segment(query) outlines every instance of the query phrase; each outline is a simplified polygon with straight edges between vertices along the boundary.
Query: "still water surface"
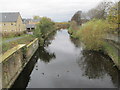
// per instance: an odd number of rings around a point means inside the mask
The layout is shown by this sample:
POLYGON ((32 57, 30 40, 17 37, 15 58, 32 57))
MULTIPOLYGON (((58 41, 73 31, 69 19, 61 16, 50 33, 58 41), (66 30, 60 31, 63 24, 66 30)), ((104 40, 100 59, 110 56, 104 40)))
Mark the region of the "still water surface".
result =
POLYGON ((118 87, 118 72, 117 68, 112 65, 114 65, 110 59, 106 56, 96 52, 88 51, 83 50, 83 48, 81 44, 77 45, 79 44, 74 40, 71 39, 69 34, 68 34, 67 30, 60 30, 62 31, 58 31, 49 37, 46 41, 44 47, 40 47, 32 58, 31 60, 18 78, 13 86, 13 87, 26 88, 113 88, 118 87))

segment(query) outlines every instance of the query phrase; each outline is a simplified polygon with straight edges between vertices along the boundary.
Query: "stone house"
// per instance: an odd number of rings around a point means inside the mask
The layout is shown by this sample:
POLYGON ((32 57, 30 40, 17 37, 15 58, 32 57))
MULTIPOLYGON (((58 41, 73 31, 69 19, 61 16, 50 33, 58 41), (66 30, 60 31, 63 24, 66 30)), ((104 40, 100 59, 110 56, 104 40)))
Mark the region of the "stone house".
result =
POLYGON ((26 31, 29 32, 33 32, 33 31, 36 27, 36 26, 40 21, 40 19, 23 19, 23 22, 26 26, 26 31))
POLYGON ((12 12, 8 13, 0 13, 0 32, 5 33, 6 33, 9 32, 7 33, 14 32, 21 32, 25 31, 25 26, 22 21, 22 18, 19 12, 12 12))

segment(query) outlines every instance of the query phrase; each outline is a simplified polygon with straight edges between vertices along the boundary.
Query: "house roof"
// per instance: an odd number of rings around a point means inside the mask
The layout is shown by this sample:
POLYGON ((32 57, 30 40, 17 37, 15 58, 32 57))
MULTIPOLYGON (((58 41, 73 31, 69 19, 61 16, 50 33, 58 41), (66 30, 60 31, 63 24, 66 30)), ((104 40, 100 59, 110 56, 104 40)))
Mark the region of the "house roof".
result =
POLYGON ((24 24, 26 24, 30 22, 38 22, 42 19, 22 19, 24 24))
POLYGON ((30 21, 35 22, 39 22, 41 20, 39 19, 33 19, 30 21))
POLYGON ((10 12, 12 13, 0 13, 0 22, 16 22, 18 18, 18 16, 21 14, 18 12, 12 12, 14 13, 10 12))
POLYGON ((35 25, 33 24, 28 24, 27 23, 26 28, 35 28, 35 25))

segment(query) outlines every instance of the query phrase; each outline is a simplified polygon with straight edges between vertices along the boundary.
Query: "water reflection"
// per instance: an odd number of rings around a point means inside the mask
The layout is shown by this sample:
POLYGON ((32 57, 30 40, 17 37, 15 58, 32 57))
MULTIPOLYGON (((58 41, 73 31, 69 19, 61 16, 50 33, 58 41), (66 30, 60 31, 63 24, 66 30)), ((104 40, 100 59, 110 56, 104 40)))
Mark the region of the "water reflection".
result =
POLYGON ((39 53, 38 49, 32 58, 31 59, 29 63, 28 61, 28 63, 22 72, 19 76, 19 79, 18 77, 14 84, 10 90, 12 90, 14 88, 24 88, 25 89, 26 88, 28 83, 30 80, 30 75, 34 68, 35 64, 36 64, 39 57, 39 55, 38 51, 39 53), (26 74, 26 72, 27 72, 27 73, 26 74))
POLYGON ((62 30, 51 34, 45 41, 44 47, 40 47, 35 55, 36 58, 34 58, 29 62, 34 62, 32 63, 26 67, 27 69, 20 75, 17 83, 15 83, 15 87, 19 87, 19 88, 23 87, 25 88, 27 84, 27 88, 67 88, 101 88, 99 87, 106 88, 111 88, 118 87, 119 83, 118 82, 118 72, 117 68, 113 66, 113 62, 107 57, 99 53, 90 51, 83 50, 83 48, 81 44, 76 40, 69 37, 69 35, 66 30, 62 30), (36 67, 33 66, 36 64, 36 67), (52 62, 50 61, 55 60, 52 62), (50 64, 45 64, 48 63, 50 64), (38 59, 38 63, 37 61, 38 59), (77 64, 76 62, 77 60, 77 64))
POLYGON ((56 31, 55 31, 53 32, 49 35, 49 38, 46 38, 44 44, 44 46, 39 47, 39 52, 40 60, 46 62, 44 63, 48 63, 52 60, 56 58, 55 53, 52 53, 45 49, 53 42, 51 41, 55 39, 56 31))
POLYGON ((44 47, 48 47, 52 42, 53 39, 54 41, 55 37, 57 31, 55 31, 50 34, 49 35, 45 40, 44 45, 44 47))
POLYGON ((39 60, 40 57, 40 60, 44 61, 46 63, 50 62, 52 59, 56 58, 55 54, 53 53, 51 53, 45 49, 46 46, 47 48, 50 43, 51 45, 51 41, 54 39, 54 35, 57 33, 55 32, 52 33, 48 36, 50 37, 46 39, 45 42, 44 47, 39 47, 35 54, 34 55, 24 69, 19 76, 19 79, 18 77, 11 89, 12 90, 14 88, 24 88, 25 89, 30 81, 31 79, 30 75, 33 70, 35 66, 36 65, 36 70, 38 70, 38 66, 36 64, 38 60, 39 60))
POLYGON ((40 60, 46 62, 44 63, 48 63, 52 60, 56 58, 55 54, 53 53, 48 52, 44 47, 40 47, 39 50, 39 55, 40 53, 39 57, 40 55, 40 60))
POLYGON ((71 42, 74 43, 74 44, 76 48, 80 48, 80 47, 84 48, 84 46, 82 42, 81 43, 79 39, 75 39, 71 37, 70 38, 71 42))
POLYGON ((90 79, 101 79, 106 76, 104 75, 110 76, 112 81, 115 86, 116 87, 117 87, 119 83, 118 82, 118 74, 119 76, 118 71, 119 70, 115 67, 114 67, 112 60, 106 56, 96 52, 83 50, 82 52, 83 56, 78 60, 78 63, 84 73, 83 72, 83 76, 85 76, 89 78, 90 79))

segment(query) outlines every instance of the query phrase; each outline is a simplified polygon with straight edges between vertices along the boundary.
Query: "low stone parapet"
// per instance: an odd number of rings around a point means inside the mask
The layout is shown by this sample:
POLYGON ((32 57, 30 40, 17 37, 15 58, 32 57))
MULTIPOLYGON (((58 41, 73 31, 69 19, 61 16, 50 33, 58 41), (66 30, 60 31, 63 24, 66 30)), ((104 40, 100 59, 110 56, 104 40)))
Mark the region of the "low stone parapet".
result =
POLYGON ((36 37, 36 39, 29 43, 28 45, 24 44, 17 45, 17 46, 9 50, 2 55, 0 55, 1 59, 0 57, 0 70, 1 68, 0 79, 1 79, 0 82, 1 85, 0 88, 10 88, 21 72, 29 61, 35 52, 38 48, 39 44, 38 45, 38 40, 36 37))

